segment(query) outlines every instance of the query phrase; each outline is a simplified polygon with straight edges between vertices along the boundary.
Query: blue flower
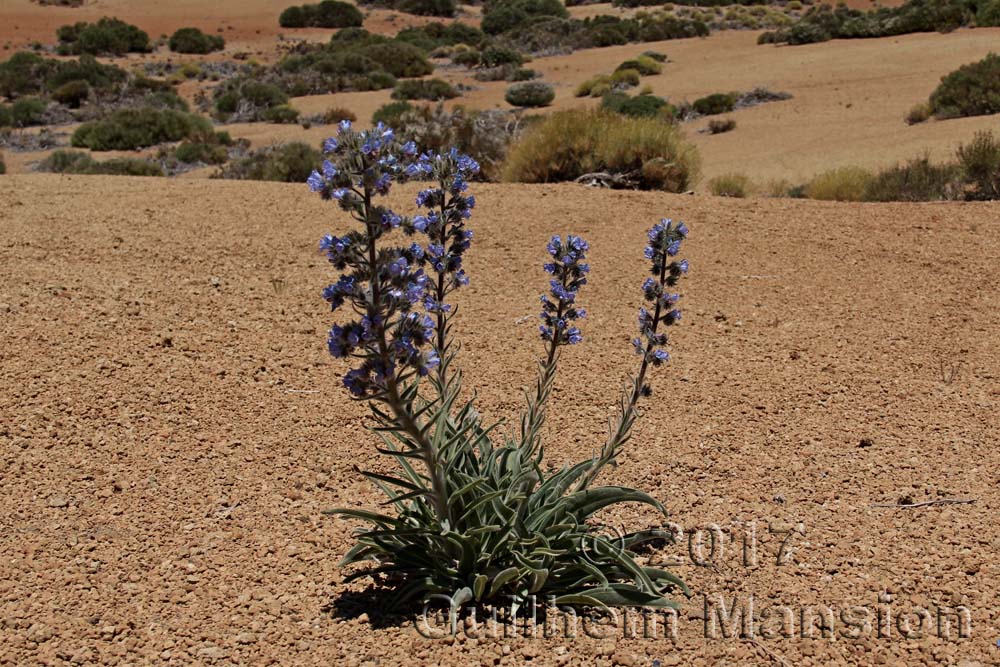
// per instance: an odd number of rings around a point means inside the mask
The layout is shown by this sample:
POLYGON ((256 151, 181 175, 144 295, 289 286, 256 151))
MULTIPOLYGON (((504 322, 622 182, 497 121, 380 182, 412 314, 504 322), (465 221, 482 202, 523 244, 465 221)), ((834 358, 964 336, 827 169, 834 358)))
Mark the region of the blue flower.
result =
POLYGON ((321 192, 326 186, 326 182, 320 172, 313 170, 307 180, 307 185, 312 192, 321 192))
POLYGON ((323 146, 323 152, 328 154, 333 153, 337 151, 339 147, 339 143, 336 138, 330 137, 325 140, 323 146))

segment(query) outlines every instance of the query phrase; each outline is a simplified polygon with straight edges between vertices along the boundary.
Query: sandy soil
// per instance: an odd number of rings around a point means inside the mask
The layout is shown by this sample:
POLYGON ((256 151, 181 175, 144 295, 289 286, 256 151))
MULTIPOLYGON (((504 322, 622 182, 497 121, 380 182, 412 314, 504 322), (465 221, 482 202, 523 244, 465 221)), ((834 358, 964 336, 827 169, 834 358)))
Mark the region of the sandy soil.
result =
MULTIPOLYGON (((295 185, 37 175, 0 178, 0 553, 0 664, 491 665, 708 665, 996 665, 998 552, 1000 361, 1000 231, 996 204, 843 205, 787 200, 751 201, 591 190, 576 186, 477 186, 476 243, 468 261, 473 282, 461 301, 462 364, 487 416, 512 416, 533 376, 534 323, 544 240, 553 232, 584 233, 593 245, 585 344, 567 354, 555 395, 560 406, 547 427, 548 457, 555 464, 587 456, 599 440, 622 378, 634 361, 627 349, 638 301, 643 231, 665 213, 689 222, 692 272, 684 287, 685 320, 672 337, 673 362, 653 379, 655 393, 621 464, 607 479, 652 491, 686 532, 714 523, 726 529, 725 551, 708 567, 693 565, 680 545, 652 553, 654 560, 672 559, 697 596, 685 603, 676 640, 624 636, 438 640, 421 638, 411 625, 382 625, 361 583, 346 586, 335 564, 350 544, 351 523, 319 514, 333 506, 373 507, 379 497, 351 468, 360 461, 379 467, 359 409, 338 386, 341 365, 324 352, 325 329, 332 323, 318 290, 336 276, 315 250, 320 234, 346 228, 334 210, 295 185), (818 604, 892 614, 891 636, 829 639, 703 637, 703 594, 769 607, 818 604), (971 610, 971 637, 903 639, 895 623, 900 614, 961 604, 971 610), (750 520, 758 524, 759 562, 745 567, 739 552, 750 520), (975 498, 975 503, 902 509, 872 505, 975 498), (777 563, 783 528, 800 524, 791 555, 777 563)), ((602 517, 610 526, 646 527, 657 518, 632 506, 602 517)), ((394 195, 404 205, 415 190, 394 195)))

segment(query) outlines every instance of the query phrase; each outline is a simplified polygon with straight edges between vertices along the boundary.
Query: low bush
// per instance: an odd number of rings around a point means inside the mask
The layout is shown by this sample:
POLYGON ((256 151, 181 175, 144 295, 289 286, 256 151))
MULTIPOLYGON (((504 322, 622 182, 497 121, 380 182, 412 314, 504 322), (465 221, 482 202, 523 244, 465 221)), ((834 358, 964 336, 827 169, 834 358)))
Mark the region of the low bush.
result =
POLYGON ((746 175, 737 173, 728 173, 712 178, 708 183, 708 188, 710 193, 715 196, 738 198, 743 198, 747 197, 752 188, 750 180, 746 175))
POLYGON ((6 175, 7 169, 3 153, 0 151, 0 175, 6 175))
MULTIPOLYGON (((457 21, 450 23, 434 22, 419 26, 405 28, 397 33, 396 39, 410 43, 426 52, 430 52, 441 47, 463 45, 470 47, 478 47, 485 41, 485 34, 477 28, 457 21)), ((467 53, 476 49, 462 51, 467 53)))
POLYGON ((934 165, 926 155, 901 164, 881 170, 873 175, 866 188, 863 200, 874 202, 889 202, 893 201, 912 202, 952 199, 959 171, 958 166, 953 164, 934 165))
POLYGON ((456 0, 362 0, 366 5, 384 8, 420 16, 453 17, 457 10, 456 0))
POLYGON ((45 58, 31 52, 18 52, 0 65, 0 96, 11 98, 27 95, 52 94, 65 84, 77 81, 84 81, 94 90, 100 92, 110 91, 126 81, 129 75, 126 71, 116 66, 99 64, 92 55, 82 55, 78 60, 60 60, 45 58))
POLYGON ((0 128, 12 127, 14 123, 12 114, 10 108, 4 105, 0 104, 0 128))
POLYGON ((550 17, 566 19, 569 15, 567 9, 560 0, 491 0, 485 4, 481 26, 484 33, 491 35, 497 35, 531 23, 541 18, 550 17))
POLYGON ((929 101, 932 113, 939 118, 955 118, 1000 113, 1000 54, 990 53, 980 61, 965 65, 942 78, 941 83, 931 95, 929 101))
POLYGON ((460 93, 449 83, 440 79, 411 79, 398 82, 392 93, 392 98, 398 100, 423 100, 438 101, 457 97, 460 93))
POLYGON ((317 27, 322 28, 337 28, 360 27, 363 22, 363 14, 352 4, 338 0, 324 0, 317 4, 307 4, 299 6, 293 6, 286 9, 279 15, 279 23, 281 27, 288 28, 317 27))
POLYGON ((511 112, 498 110, 470 110, 459 107, 446 111, 440 104, 435 107, 424 106, 408 109, 394 118, 394 128, 403 140, 412 140, 424 150, 444 151, 452 147, 471 156, 479 163, 481 168, 477 178, 483 180, 496 180, 510 143, 519 130, 519 124, 511 112))
POLYGON ((325 123, 330 124, 336 124, 343 120, 347 120, 353 122, 357 120, 356 115, 348 109, 341 107, 331 107, 324 112, 323 117, 325 123))
POLYGON ((226 40, 221 36, 206 34, 197 28, 189 27, 179 29, 169 38, 168 45, 171 51, 179 53, 192 54, 206 54, 224 49, 226 40))
POLYGON ((119 56, 130 52, 143 53, 150 52, 152 48, 148 34, 135 26, 114 18, 103 17, 94 23, 79 22, 75 24, 62 26, 57 31, 58 46, 57 51, 62 55, 77 55, 81 54, 119 56))
POLYGON ((100 120, 84 123, 74 131, 70 141, 73 147, 88 148, 95 151, 122 150, 134 150, 162 143, 177 141, 212 132, 211 122, 202 117, 171 109, 153 109, 145 108, 119 110, 100 120))
POLYGON ((378 108, 374 113, 371 120, 373 125, 381 123, 394 128, 401 126, 399 120, 402 115, 414 109, 413 105, 406 101, 397 101, 385 104, 378 108))
POLYGON ((630 118, 599 110, 572 110, 554 113, 528 129, 511 147, 502 172, 503 181, 535 183, 573 181, 590 174, 607 174, 611 185, 682 192, 688 190, 696 182, 700 166, 700 161, 696 148, 685 139, 679 126, 648 118, 630 118))
POLYGON ((17 100, 12 104, 10 109, 11 113, 12 125, 18 127, 27 127, 36 125, 45 124, 43 117, 47 107, 46 102, 42 99, 31 97, 25 97, 17 100))
POLYGON ((948 32, 963 26, 970 25, 974 20, 975 3, 968 0, 908 0, 898 7, 880 7, 867 11, 851 9, 841 4, 836 7, 826 4, 816 4, 790 26, 776 31, 762 33, 758 39, 759 43, 783 43, 798 45, 825 41, 833 39, 874 38, 921 32, 948 32))
POLYGON ((578 85, 574 93, 576 97, 598 97, 602 96, 610 90, 611 84, 611 76, 602 74, 590 78, 578 85))
POLYGON ((731 131, 736 128, 736 121, 730 117, 726 119, 716 119, 710 120, 707 126, 707 129, 709 133, 714 135, 731 131))
POLYGON ((323 157, 317 150, 306 144, 299 142, 294 142, 277 146, 260 149, 233 161, 222 167, 215 177, 229 179, 291 182, 301 183, 308 179, 313 170, 319 169, 323 157))
POLYGON ((611 76, 611 83, 612 87, 621 88, 633 87, 638 85, 640 81, 640 74, 637 70, 631 69, 624 69, 613 72, 611 76))
POLYGON ((276 86, 290 96, 297 96, 345 91, 365 91, 394 87, 397 78, 414 78, 430 74, 434 70, 424 51, 410 43, 370 34, 358 27, 338 31, 327 45, 301 43, 275 66, 259 74, 256 79, 276 86))
POLYGON ((975 200, 1000 200, 1000 141, 990 132, 978 132, 969 144, 960 145, 957 151, 958 168, 965 186, 965 198, 975 200))
POLYGON ((55 90, 52 94, 52 99, 71 108, 78 108, 89 98, 91 90, 89 84, 83 80, 74 80, 66 83, 55 90))
POLYGON ((228 158, 228 151, 224 145, 199 141, 186 141, 178 145, 174 152, 174 155, 178 161, 190 164, 208 164, 217 165, 226 162, 228 158))
POLYGON ((297 122, 299 118, 299 111, 288 105, 279 105, 268 108, 263 114, 263 120, 271 123, 282 124, 291 124, 297 122))
POLYGON ((717 93, 695 100, 692 105, 693 110, 698 114, 703 116, 714 115, 731 112, 735 109, 737 98, 737 94, 733 93, 717 93))
POLYGON ((976 20, 977 27, 996 27, 1000 26, 1000 0, 980 0, 977 5, 976 20))
POLYGON ((624 61, 615 69, 620 70, 635 70, 642 76, 654 75, 662 73, 662 65, 657 60, 645 55, 642 55, 637 58, 624 61))
POLYGON ((905 118, 907 124, 912 125, 922 123, 929 119, 933 112, 930 103, 921 103, 912 107, 905 118))
POLYGON ((241 76, 229 80, 215 89, 214 110, 215 117, 223 121, 240 122, 263 120, 271 109, 287 105, 289 98, 287 94, 276 85, 263 82, 251 77, 241 76))
POLYGON ((552 85, 541 82, 530 81, 512 84, 505 93, 505 101, 513 106, 520 107, 542 107, 547 106, 555 99, 555 93, 552 85))
POLYGON ((870 171, 857 167, 841 167, 824 172, 814 177, 805 187, 805 193, 807 197, 813 199, 857 202, 864 201, 873 177, 870 171))
POLYGON ((648 94, 632 96, 619 92, 612 92, 605 95, 602 100, 601 108, 610 111, 631 117, 672 119, 673 109, 663 98, 648 94))
POLYGON ((513 82, 529 81, 537 78, 541 75, 537 71, 527 68, 515 68, 509 71, 506 80, 513 82))
POLYGON ((480 52, 479 66, 488 68, 506 65, 513 65, 518 66, 523 64, 524 60, 523 56, 515 50, 507 48, 495 46, 489 46, 480 52))
POLYGON ((39 170, 54 173, 72 174, 146 176, 165 176, 161 166, 142 159, 132 158, 115 158, 105 161, 95 161, 84 151, 58 150, 52 153, 40 163, 39 170))

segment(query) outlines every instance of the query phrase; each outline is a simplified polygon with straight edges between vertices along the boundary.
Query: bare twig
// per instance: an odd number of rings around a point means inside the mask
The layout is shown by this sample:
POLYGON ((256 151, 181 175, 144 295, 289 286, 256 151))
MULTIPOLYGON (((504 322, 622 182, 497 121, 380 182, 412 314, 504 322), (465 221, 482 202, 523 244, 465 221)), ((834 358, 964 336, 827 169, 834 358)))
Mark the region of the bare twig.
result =
POLYGON ((884 508, 904 508, 908 509, 939 505, 964 504, 970 504, 975 503, 977 499, 973 498, 964 499, 958 498, 944 498, 940 499, 907 504, 885 503, 872 504, 871 507, 884 508))

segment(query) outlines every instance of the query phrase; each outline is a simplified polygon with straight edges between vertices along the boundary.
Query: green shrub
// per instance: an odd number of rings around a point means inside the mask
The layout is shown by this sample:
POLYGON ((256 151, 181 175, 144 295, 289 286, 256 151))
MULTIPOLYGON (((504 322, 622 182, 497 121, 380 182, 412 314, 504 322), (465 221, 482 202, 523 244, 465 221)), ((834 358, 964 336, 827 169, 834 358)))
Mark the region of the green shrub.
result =
POLYGON ((543 17, 568 18, 568 11, 560 0, 493 0, 484 5, 484 11, 481 26, 483 32, 492 35, 503 33, 524 25, 543 17))
POLYGON ((662 71, 662 65, 656 60, 647 56, 639 56, 638 58, 627 60, 621 63, 615 70, 636 70, 640 75, 644 76, 660 74, 662 71))
POLYGON ((403 100, 423 100, 438 101, 457 97, 460 93, 449 83, 440 79, 411 79, 398 82, 392 94, 392 99, 403 100))
POLYGON ((89 54, 94 55, 123 55, 130 52, 145 53, 152 50, 148 34, 135 26, 114 18, 103 17, 95 23, 80 22, 75 24, 62 26, 57 30, 58 52, 63 55, 89 54))
POLYGON ((260 120, 265 118, 271 109, 287 105, 289 96, 276 85, 245 77, 237 77, 216 88, 214 104, 216 117, 222 120, 228 120, 232 115, 240 113, 240 120, 260 120))
POLYGON ((584 97, 586 96, 597 97, 602 95, 610 89, 611 76, 602 74, 590 78, 578 85, 574 93, 576 97, 584 97))
POLYGON ((171 51, 188 54, 205 54, 224 49, 226 40, 220 36, 206 34, 197 28, 189 27, 178 29, 169 39, 168 45, 171 51))
POLYGON ((44 58, 29 52, 18 52, 8 60, 0 64, 0 96, 15 97, 27 95, 53 93, 63 85, 75 81, 83 81, 89 84, 94 90, 103 91, 109 90, 128 79, 128 73, 113 65, 102 65, 89 55, 83 55, 77 60, 60 60, 44 58))
POLYGON ((945 76, 935 91, 930 96, 931 109, 937 118, 951 118, 993 114, 1000 113, 1000 54, 990 53, 980 61, 962 66, 957 70, 945 76))
POLYGON ((692 105, 693 110, 702 116, 714 115, 731 112, 734 110, 737 97, 735 93, 716 93, 696 100, 692 105))
POLYGON ((630 96, 625 93, 617 92, 607 93, 603 98, 601 107, 606 110, 632 117, 651 118, 667 118, 671 116, 669 105, 664 99, 653 95, 644 95, 630 96))
POLYGON ((279 15, 279 23, 281 27, 290 28, 312 27, 327 28, 337 28, 360 27, 363 22, 363 16, 356 6, 340 0, 324 0, 317 4, 307 4, 300 6, 293 6, 286 9, 279 15))
POLYGON ((3 153, 0 153, 0 175, 2 175, 6 174, 7 169, 3 153))
POLYGON ((343 120, 347 120, 353 122, 357 121, 357 116, 351 110, 341 107, 331 107, 324 112, 323 117, 325 123, 330 124, 336 124, 343 120))
POLYGON ((711 194, 715 196, 738 198, 746 198, 752 187, 750 180, 746 175, 737 173, 730 173, 718 176, 710 180, 708 184, 708 188, 711 194))
POLYGON ((85 80, 74 80, 66 83, 55 90, 52 94, 53 100, 72 108, 79 108, 83 102, 87 100, 90 94, 90 86, 85 80))
POLYGON ((19 127, 26 127, 34 125, 44 124, 43 119, 47 106, 44 100, 32 97, 27 97, 16 100, 11 107, 12 125, 19 127))
POLYGON ((978 4, 976 16, 976 24, 980 27, 995 27, 1000 26, 1000 0, 980 0, 978 4))
POLYGON ((522 55, 518 52, 512 49, 494 46, 489 46, 480 53, 480 65, 487 68, 505 65, 513 65, 518 66, 522 64, 524 60, 522 55))
POLYGON ((539 77, 540 75, 537 71, 527 68, 515 68, 507 75, 506 80, 513 82, 529 81, 539 77))
POLYGON ((375 111, 372 117, 372 124, 383 123, 390 127, 397 128, 399 125, 399 120, 403 114, 410 111, 415 107, 406 101, 397 101, 384 104, 375 111))
POLYGON ((873 175, 867 186, 864 197, 865 201, 884 202, 898 201, 917 202, 950 199, 959 174, 959 166, 952 164, 934 165, 926 155, 901 165, 897 165, 880 171, 873 175))
MULTIPOLYGON (((440 47, 452 47, 462 45, 466 47, 478 47, 485 40, 485 34, 477 28, 457 21, 451 23, 433 22, 422 26, 405 28, 397 33, 396 39, 410 43, 427 52, 431 52, 440 47)), ((459 53, 475 52, 476 48, 467 48, 459 53)))
POLYGON ((572 110, 553 113, 527 130, 511 147, 502 172, 503 181, 536 183, 572 181, 587 174, 604 172, 630 180, 635 187, 680 192, 688 190, 697 179, 700 162, 696 148, 685 139, 678 125, 645 118, 630 118, 598 110, 572 110))
POLYGON ((932 109, 930 103, 920 103, 911 108, 905 119, 908 125, 910 125, 922 123, 928 120, 932 114, 932 109))
POLYGON ((645 51, 640 55, 649 58, 659 63, 665 63, 668 59, 666 54, 654 51, 645 51))
POLYGON ((299 115, 299 111, 288 105, 278 105, 267 109, 263 114, 263 119, 268 122, 279 124, 291 124, 297 122, 299 115))
POLYGON ((808 198, 822 200, 851 201, 855 202, 864 201, 873 177, 869 171, 858 167, 841 167, 824 172, 814 177, 805 187, 805 193, 808 198))
POLYGON ((0 104, 0 128, 11 127, 14 123, 13 119, 13 115, 9 107, 4 105, 0 104))
POLYGON ((174 152, 174 155, 178 161, 190 164, 200 163, 209 164, 223 164, 228 158, 228 153, 224 145, 199 141, 186 141, 178 145, 174 152))
POLYGON ((736 121, 730 117, 726 119, 716 119, 710 120, 707 126, 708 132, 713 135, 732 131, 736 126, 736 121))
POLYGON ((475 67, 479 65, 481 61, 481 53, 477 50, 472 49, 459 51, 452 54, 451 58, 452 64, 463 66, 469 68, 475 67))
POLYGON ((433 107, 424 105, 406 110, 393 119, 392 126, 402 140, 414 140, 424 151, 445 152, 453 148, 476 159, 482 168, 477 178, 495 181, 510 142, 517 130, 517 123, 512 122, 513 113, 494 109, 485 111, 464 109, 460 106, 446 111, 441 103, 433 107))
POLYGON ((552 86, 542 82, 530 81, 512 84, 505 93, 505 101, 513 106, 524 107, 542 107, 547 106, 555 99, 555 93, 552 86))
POLYGON ((972 142, 966 145, 960 145, 957 151, 958 165, 962 179, 967 185, 966 198, 976 200, 1000 200, 1000 143, 991 132, 977 132, 972 142))
POLYGON ((212 127, 209 121, 202 117, 171 109, 153 109, 146 108, 119 110, 102 119, 85 123, 76 129, 71 138, 71 145, 96 151, 121 150, 134 150, 167 142, 177 141, 199 135, 211 133, 212 127))
POLYGON ((39 166, 40 170, 55 173, 78 174, 91 174, 141 176, 164 176, 164 172, 160 166, 145 160, 134 158, 114 158, 103 162, 93 160, 86 152, 67 150, 57 150, 44 159, 39 166))
POLYGON ((319 169, 323 158, 319 151, 299 141, 278 146, 260 149, 242 158, 234 160, 222 168, 217 177, 229 179, 272 181, 295 183, 304 183, 314 169, 319 169))
POLYGON ((640 75, 638 71, 633 69, 625 69, 623 70, 617 70, 611 74, 611 83, 612 87, 633 87, 638 85, 640 81, 640 75))
POLYGON ((908 0, 897 7, 880 7, 867 11, 852 9, 842 5, 835 7, 825 4, 817 4, 811 8, 791 26, 774 32, 763 33, 758 39, 759 43, 787 43, 793 45, 814 43, 835 39, 870 38, 892 36, 920 32, 947 32, 972 23, 976 3, 965 0, 908 0))
POLYGON ((364 0, 364 4, 398 11, 411 14, 423 16, 452 17, 455 15, 457 8, 455 0, 364 0))

